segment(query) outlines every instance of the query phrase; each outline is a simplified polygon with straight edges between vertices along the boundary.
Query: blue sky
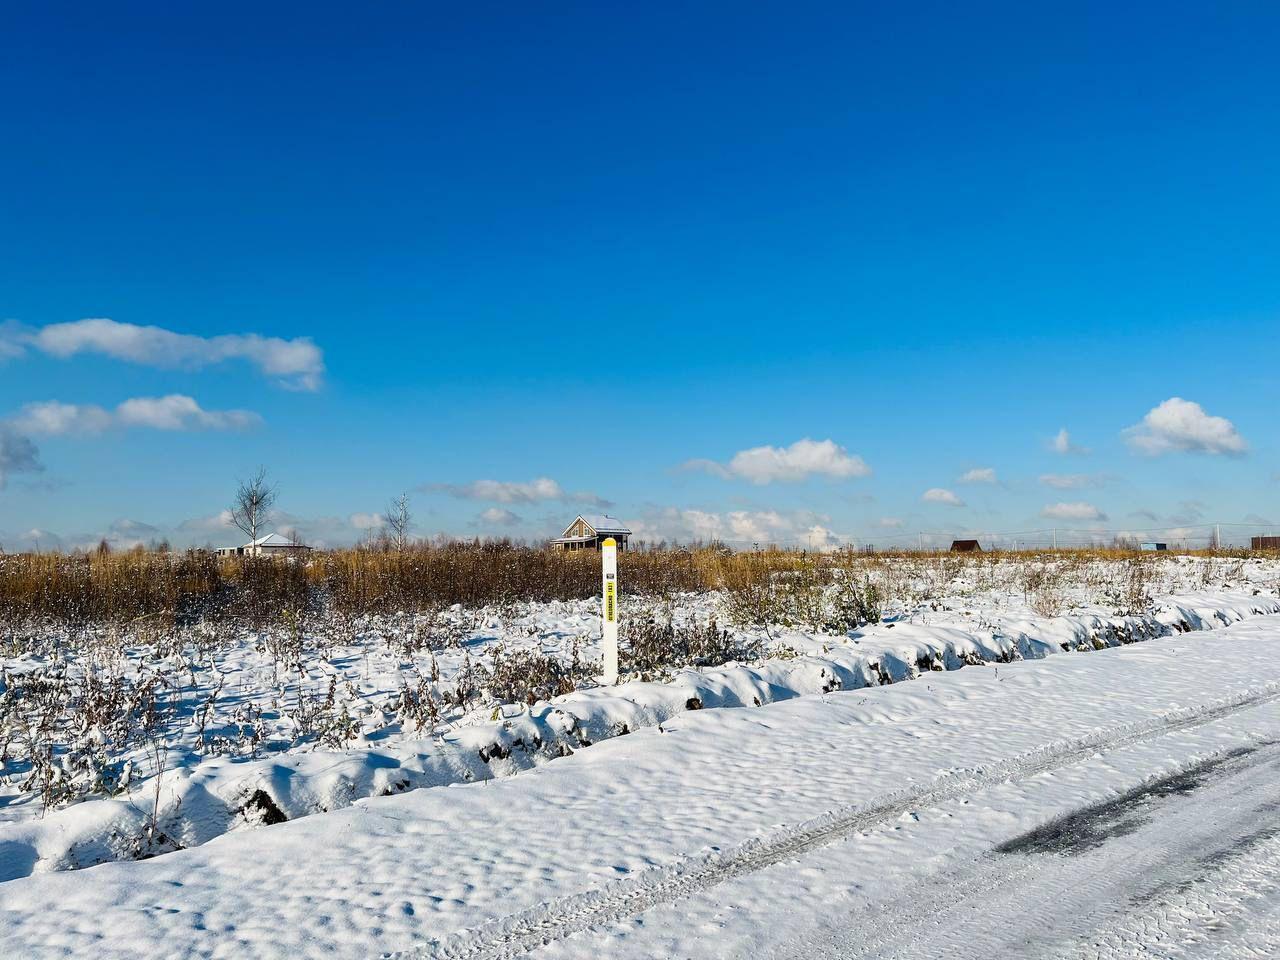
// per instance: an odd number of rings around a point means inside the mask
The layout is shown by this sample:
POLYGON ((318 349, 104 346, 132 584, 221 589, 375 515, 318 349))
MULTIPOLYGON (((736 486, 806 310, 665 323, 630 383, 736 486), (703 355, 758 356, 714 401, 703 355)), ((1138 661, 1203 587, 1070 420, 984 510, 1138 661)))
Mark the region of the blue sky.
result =
POLYGON ((419 534, 543 536, 601 503, 651 537, 894 542, 922 531, 1131 530, 1220 522, 1280 523, 1276 345, 1280 326, 1277 9, 1269 4, 1205 5, 1196 12, 1152 4, 864 5, 435 5, 225 5, 187 9, 136 3, 117 6, 10 4, 3 13, 6 144, 0 158, 0 545, 75 545, 107 534, 121 545, 159 535, 194 544, 237 539, 218 524, 238 478, 263 463, 280 486, 281 522, 329 544, 355 540, 397 492, 410 490, 419 534))

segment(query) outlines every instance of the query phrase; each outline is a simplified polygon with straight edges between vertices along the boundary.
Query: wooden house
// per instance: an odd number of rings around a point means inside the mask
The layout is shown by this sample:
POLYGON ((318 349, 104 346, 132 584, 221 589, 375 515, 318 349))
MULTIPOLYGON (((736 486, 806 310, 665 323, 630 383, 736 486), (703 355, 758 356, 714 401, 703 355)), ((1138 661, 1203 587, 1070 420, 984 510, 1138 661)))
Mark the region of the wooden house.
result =
POLYGON ((632 531, 616 518, 605 515, 578 515, 561 536, 550 541, 553 550, 567 551, 587 549, 599 551, 604 540, 611 537, 615 540, 620 551, 625 549, 632 531))

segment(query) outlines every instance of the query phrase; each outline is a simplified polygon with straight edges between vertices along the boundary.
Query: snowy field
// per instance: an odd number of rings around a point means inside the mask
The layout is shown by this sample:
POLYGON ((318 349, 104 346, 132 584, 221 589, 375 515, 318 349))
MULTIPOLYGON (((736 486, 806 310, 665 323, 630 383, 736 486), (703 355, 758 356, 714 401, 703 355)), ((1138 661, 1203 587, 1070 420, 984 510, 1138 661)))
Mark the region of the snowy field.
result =
POLYGON ((623 686, 604 690, 592 680, 599 657, 598 604, 587 600, 364 618, 313 617, 305 627, 236 632, 200 623, 161 639, 115 630, 63 631, 30 627, 8 641, 12 654, 0 662, 0 711, 6 747, 0 790, 0 879, 148 857, 198 845, 226 833, 340 809, 364 798, 504 776, 700 707, 755 706, 791 697, 894 683, 932 672, 1127 643, 1177 631, 1206 629, 1279 608, 1280 564, 1225 558, 1164 558, 1154 561, 968 561, 944 557, 934 561, 905 561, 863 573, 862 593, 874 575, 879 602, 868 623, 838 633, 830 626, 842 595, 834 584, 800 591, 792 581, 775 582, 773 603, 715 592, 624 598, 624 623, 633 627, 623 686), (683 667, 670 650, 693 638, 714 666, 683 667))
MULTIPOLYGON (((10 739, 0 810, 0 943, 19 956, 366 956, 436 941, 427 955, 504 956, 547 941, 549 955, 736 956, 788 929, 844 956, 838 927, 819 935, 826 896, 873 913, 886 889, 916 881, 888 866, 909 861, 937 882, 935 867, 1071 809, 1248 740, 1249 723, 1280 726, 1280 668, 1270 647, 1280 641, 1280 566, 1273 561, 1195 558, 1077 563, 955 562, 942 558, 880 573, 878 618, 840 634, 795 621, 753 624, 741 598, 717 593, 627 599, 623 616, 707 635, 714 619, 720 648, 749 658, 694 668, 636 660, 622 685, 604 689, 588 680, 599 651, 594 601, 529 604, 343 624, 347 638, 302 634, 282 661, 279 636, 249 633, 165 649, 125 636, 110 664, 53 632, 9 640, 2 695, 10 739), (130 696, 151 677, 186 674, 159 702, 149 734, 96 768, 99 781, 46 808, 20 758, 21 696, 59 679, 72 687, 112 670, 130 696), (522 703, 502 695, 504 663, 540 683, 571 683, 570 692, 522 703), (812 850, 855 844, 855 875, 828 863, 796 867, 812 850), (777 888, 778 876, 801 880, 791 902, 777 888)), ((72 715, 71 729, 103 754, 112 734, 72 715)), ((58 759, 68 781, 84 773, 71 760, 58 759)))

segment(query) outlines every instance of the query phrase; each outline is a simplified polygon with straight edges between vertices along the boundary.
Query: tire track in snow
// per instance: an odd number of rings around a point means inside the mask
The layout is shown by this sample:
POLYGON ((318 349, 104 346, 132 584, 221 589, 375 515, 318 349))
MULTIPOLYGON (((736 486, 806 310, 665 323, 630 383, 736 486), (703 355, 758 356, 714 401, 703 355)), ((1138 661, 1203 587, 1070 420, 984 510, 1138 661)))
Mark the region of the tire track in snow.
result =
POLYGON ((922 786, 890 793, 872 802, 836 809, 792 827, 754 838, 726 850, 716 850, 593 889, 554 900, 468 930, 459 931, 418 949, 382 956, 399 960, 488 960, 521 956, 530 950, 601 925, 629 918, 656 906, 676 901, 733 879, 806 854, 894 820, 914 809, 942 804, 997 784, 1026 779, 1111 751, 1211 723, 1248 709, 1280 700, 1280 683, 1269 683, 1234 697, 1169 712, 1145 721, 1058 742, 986 766, 944 774, 922 786))
MULTIPOLYGON (((1264 740, 1248 747, 1231 747, 1116 796, 1077 809, 911 886, 912 901, 929 906, 909 923, 898 912, 885 912, 882 900, 871 900, 840 916, 838 923, 759 952, 763 958, 828 957, 894 960, 946 957, 956 960, 1059 960, 1175 957, 1168 945, 1204 941, 1204 932, 1239 918, 1240 908, 1232 899, 1234 876, 1247 867, 1274 870, 1280 828, 1261 817, 1254 801, 1261 796, 1270 810, 1277 802, 1280 743, 1264 740), (1236 802, 1242 797, 1251 798, 1242 808, 1236 802)), ((1260 887, 1253 899, 1266 902, 1270 894, 1260 887)), ((1280 912, 1280 902, 1266 903, 1272 913, 1280 912)))

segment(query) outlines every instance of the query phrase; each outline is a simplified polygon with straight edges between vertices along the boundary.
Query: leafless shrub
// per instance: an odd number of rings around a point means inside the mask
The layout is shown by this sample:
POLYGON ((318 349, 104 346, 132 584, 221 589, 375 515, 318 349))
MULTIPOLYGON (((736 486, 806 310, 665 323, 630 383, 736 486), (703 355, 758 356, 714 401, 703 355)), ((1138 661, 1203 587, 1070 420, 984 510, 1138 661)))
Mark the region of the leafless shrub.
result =
POLYGON ((418 732, 425 730, 432 731, 441 723, 441 716, 434 690, 434 685, 428 678, 420 677, 411 686, 406 680, 402 680, 400 692, 394 707, 401 724, 418 732))
POLYGON ((882 615, 882 600, 879 589, 865 576, 860 584, 851 572, 842 571, 836 576, 833 590, 825 597, 826 605, 822 627, 829 633, 845 633, 870 623, 878 622, 882 615))
POLYGON ((493 703, 523 703, 531 705, 540 700, 544 700, 573 691, 588 677, 579 660, 575 641, 571 660, 567 664, 556 658, 536 651, 527 650, 507 651, 501 644, 491 648, 492 663, 484 687, 484 692, 493 703))
POLYGON ((691 619, 684 622, 676 622, 671 616, 650 611, 623 621, 620 633, 624 669, 644 675, 659 673, 669 669, 691 666, 715 666, 730 662, 757 659, 764 654, 760 643, 719 627, 714 618, 704 622, 691 619))

